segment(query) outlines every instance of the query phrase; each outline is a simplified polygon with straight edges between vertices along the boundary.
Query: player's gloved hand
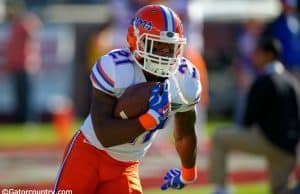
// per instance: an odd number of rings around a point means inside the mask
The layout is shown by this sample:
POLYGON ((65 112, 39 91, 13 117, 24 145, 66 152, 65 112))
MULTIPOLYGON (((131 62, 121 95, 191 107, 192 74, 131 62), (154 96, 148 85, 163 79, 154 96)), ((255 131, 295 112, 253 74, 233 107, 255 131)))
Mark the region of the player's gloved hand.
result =
POLYGON ((173 168, 168 171, 164 177, 164 183, 161 187, 161 190, 165 190, 169 188, 177 189, 178 190, 184 188, 185 185, 188 184, 192 183, 195 181, 197 177, 197 173, 196 168, 189 169, 183 168, 183 170, 181 170, 177 168, 173 168), (181 172, 184 171, 183 173, 181 172))
POLYGON ((169 187, 175 189, 182 189, 185 185, 180 179, 181 173, 180 169, 174 168, 170 170, 169 170, 164 177, 164 181, 165 181, 163 185, 161 186, 161 190, 165 190, 169 188, 169 187))
POLYGON ((166 81, 162 84, 158 84, 153 87, 151 95, 149 101, 149 108, 147 112, 139 117, 139 120, 142 125, 145 129, 146 130, 151 130, 161 125, 163 125, 167 118, 170 111, 170 99, 171 99, 169 91, 169 83, 170 82, 166 81))

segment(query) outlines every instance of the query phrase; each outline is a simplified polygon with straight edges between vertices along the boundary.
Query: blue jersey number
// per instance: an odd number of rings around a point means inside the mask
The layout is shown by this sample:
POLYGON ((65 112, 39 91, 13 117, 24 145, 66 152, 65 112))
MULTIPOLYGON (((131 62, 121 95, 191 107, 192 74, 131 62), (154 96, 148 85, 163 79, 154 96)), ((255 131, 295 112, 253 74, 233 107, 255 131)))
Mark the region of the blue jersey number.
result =
POLYGON ((116 50, 109 53, 109 54, 113 59, 116 65, 120 65, 128 63, 132 63, 132 59, 131 61, 129 57, 130 55, 130 53, 124 50, 116 50))
MULTIPOLYGON (((187 66, 186 60, 183 59, 181 62, 181 64, 180 64, 178 69, 181 74, 185 74, 186 73, 188 69, 188 64, 187 66)), ((197 72, 195 67, 193 67, 192 70, 192 78, 196 78, 196 74, 197 72)))

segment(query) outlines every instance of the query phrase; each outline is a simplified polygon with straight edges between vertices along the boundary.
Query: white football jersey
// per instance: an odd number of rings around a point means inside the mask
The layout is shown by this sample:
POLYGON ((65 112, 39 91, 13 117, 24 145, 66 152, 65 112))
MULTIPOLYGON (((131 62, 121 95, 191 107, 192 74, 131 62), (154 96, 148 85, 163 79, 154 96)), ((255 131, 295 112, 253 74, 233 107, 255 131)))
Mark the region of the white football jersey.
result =
MULTIPOLYGON (((109 95, 119 98, 126 88, 139 83, 146 82, 145 77, 141 68, 133 62, 129 49, 116 49, 101 57, 93 67, 90 77, 93 87, 109 95)), ((194 108, 199 99, 201 91, 200 76, 196 68, 191 62, 184 58, 183 57, 177 71, 173 76, 169 78, 172 110, 170 115, 172 115, 176 112, 183 112, 194 108)), ((159 130, 151 131, 146 131, 129 143, 105 148, 97 138, 92 125, 91 117, 89 114, 85 121, 81 127, 81 130, 89 142, 91 144, 97 148, 105 151, 113 158, 120 161, 135 161, 140 159, 146 152, 151 145, 155 136, 159 130)))

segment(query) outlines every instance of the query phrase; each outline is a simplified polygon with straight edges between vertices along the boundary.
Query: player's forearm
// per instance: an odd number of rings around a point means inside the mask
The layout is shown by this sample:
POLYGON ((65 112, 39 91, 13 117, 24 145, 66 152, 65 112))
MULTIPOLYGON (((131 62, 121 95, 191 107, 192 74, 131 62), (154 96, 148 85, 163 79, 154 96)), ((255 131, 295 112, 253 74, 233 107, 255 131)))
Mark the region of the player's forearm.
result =
POLYGON ((124 120, 111 118, 109 119, 105 119, 105 122, 98 121, 94 122, 93 123, 95 132, 97 137, 103 146, 108 147, 109 147, 122 144, 127 143, 131 141, 136 137, 145 132, 145 130, 141 125, 138 120, 139 119, 132 119, 124 120))
POLYGON ((175 145, 183 167, 187 168, 191 168, 195 167, 197 154, 197 139, 195 134, 190 134, 185 136, 176 138, 175 141, 175 145))
POLYGON ((194 182, 197 178, 197 174, 196 157, 197 153, 196 148, 196 138, 195 134, 189 134, 191 135, 187 135, 177 138, 175 141, 176 148, 178 153, 181 160, 181 170, 180 181, 185 184, 189 184, 194 182))
POLYGON ((174 136, 176 149, 180 157, 183 167, 187 168, 191 168, 195 166, 196 161, 197 149, 197 140, 194 127, 196 118, 195 112, 192 109, 191 111, 183 112, 176 113, 175 118, 175 124, 174 136))

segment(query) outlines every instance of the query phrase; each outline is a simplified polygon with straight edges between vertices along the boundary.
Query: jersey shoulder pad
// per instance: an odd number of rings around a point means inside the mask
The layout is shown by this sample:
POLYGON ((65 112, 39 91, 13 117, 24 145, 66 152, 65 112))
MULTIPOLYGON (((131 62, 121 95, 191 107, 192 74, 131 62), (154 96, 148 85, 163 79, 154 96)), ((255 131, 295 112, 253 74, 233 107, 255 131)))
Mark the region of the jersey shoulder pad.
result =
POLYGON ((198 71, 194 64, 193 64, 187 59, 182 57, 180 65, 178 66, 178 70, 176 73, 170 80, 171 85, 174 85, 171 87, 176 87, 174 91, 179 91, 177 95, 175 93, 174 96, 179 96, 173 100, 178 101, 175 103, 186 104, 193 104, 199 100, 201 92, 201 89, 200 76, 198 71))
POLYGON ((200 76, 199 72, 197 68, 191 61, 184 57, 182 57, 180 61, 180 63, 178 67, 178 71, 177 74, 181 75, 179 76, 191 77, 195 79, 199 79, 200 81, 200 76))
POLYGON ((93 87, 110 95, 114 95, 114 89, 116 81, 116 70, 113 61, 110 56, 106 55, 105 55, 101 57, 100 57, 94 65, 92 69, 92 71, 90 75, 90 79, 92 83, 93 87))
POLYGON ((105 55, 100 58, 94 66, 92 70, 91 76, 91 80, 94 87, 102 91, 111 95, 118 96, 120 92, 119 89, 124 88, 132 84, 134 78, 135 70, 134 72, 133 62, 131 58, 131 55, 128 49, 116 49, 109 52, 105 55))

